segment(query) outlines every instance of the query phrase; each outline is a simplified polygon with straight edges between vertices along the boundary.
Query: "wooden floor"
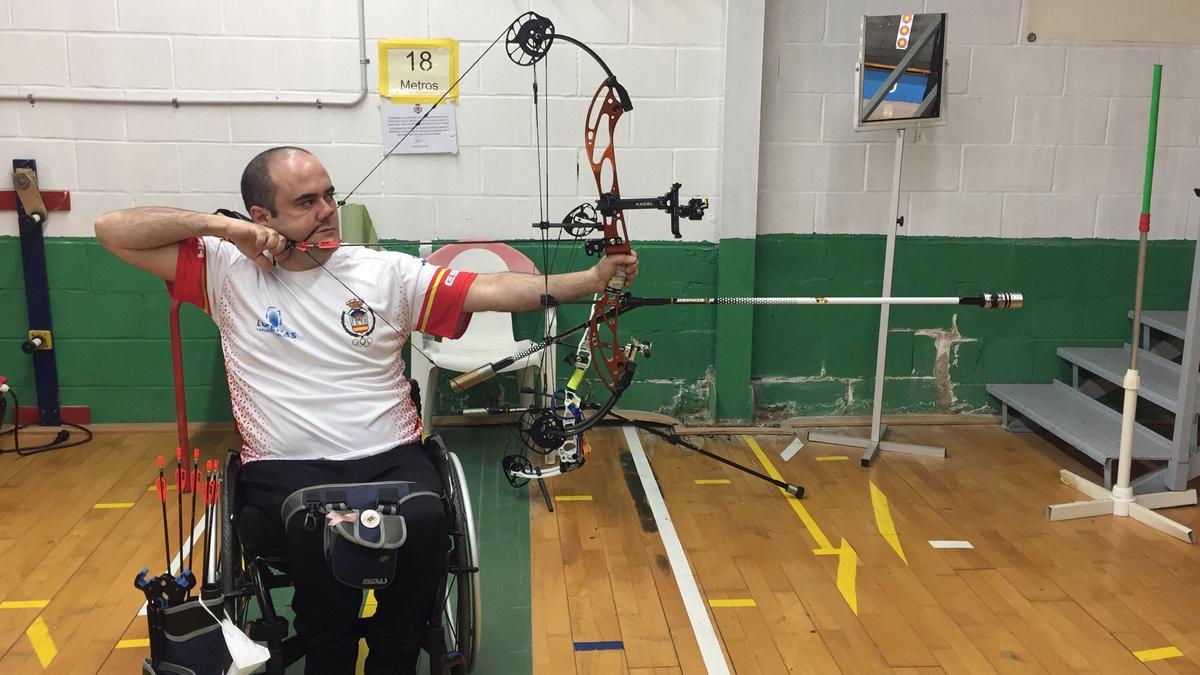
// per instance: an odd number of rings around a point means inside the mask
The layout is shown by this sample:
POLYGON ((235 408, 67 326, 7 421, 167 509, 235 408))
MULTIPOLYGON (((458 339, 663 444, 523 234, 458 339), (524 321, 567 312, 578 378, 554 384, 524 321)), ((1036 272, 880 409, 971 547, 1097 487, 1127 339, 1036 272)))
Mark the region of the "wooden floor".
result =
MULTIPOLYGON (((882 454, 871 469, 860 468, 856 449, 811 443, 788 463, 778 457, 790 437, 708 437, 705 447, 759 469, 764 468, 751 443, 784 477, 807 488, 805 499, 792 503, 780 490, 642 434, 642 440, 731 670, 738 673, 1200 672, 1200 547, 1187 545, 1129 520, 1109 517, 1051 524, 1044 516, 1048 504, 1084 499, 1056 479, 1060 467, 1093 474, 1037 435, 1008 433, 996 427, 896 427, 889 435, 895 440, 946 446, 951 456, 944 460, 882 454), (968 541, 973 549, 934 549, 930 540, 968 541)), ((558 499, 551 514, 531 492, 534 664, 536 673, 702 673, 706 671, 671 569, 620 432, 607 430, 592 434, 593 456, 581 470, 550 482, 558 499)), ((1200 528, 1200 507, 1166 510, 1165 514, 1200 528)))
MULTIPOLYGON (((0 673, 137 673, 147 652, 145 620, 136 616, 144 600, 133 587, 137 568, 148 565, 160 572, 166 565, 159 500, 154 488, 156 456, 175 446, 173 430, 128 433, 98 432, 93 443, 28 457, 6 455, 0 459, 0 647, 0 673)), ((178 550, 176 494, 173 483, 169 495, 173 550, 178 550)), ((199 439, 207 447, 231 447, 235 437, 222 433, 199 439)), ((39 437, 22 433, 22 444, 33 445, 39 437)), ((190 502, 185 503, 185 517, 190 517, 190 502)), ((171 476, 172 456, 166 473, 171 476)))
MULTIPOLYGON (((788 500, 779 490, 642 434, 641 438, 704 601, 726 660, 734 673, 1200 672, 1200 547, 1183 544, 1126 519, 1106 518, 1051 524, 1045 520, 1045 505, 1082 498, 1056 481, 1059 467, 1090 472, 1037 435, 1010 434, 994 427, 894 427, 894 440, 943 445, 952 453, 946 461, 883 454, 870 469, 859 468, 855 449, 811 444, 787 463, 779 458, 788 436, 695 438, 707 448, 762 470, 763 462, 808 490, 803 501, 788 500), (973 549, 934 549, 929 540, 967 540, 973 549)), ((161 567, 164 556, 153 457, 175 444, 170 430, 101 434, 88 447, 23 458, 0 458, 0 673, 138 673, 147 633, 132 575, 141 566, 161 567)), ((703 661, 667 555, 621 430, 607 427, 590 435, 594 451, 585 468, 548 483, 557 497, 555 514, 546 511, 536 491, 530 491, 533 652, 535 673, 704 673, 703 661)), ((198 441, 212 456, 237 441, 227 434, 212 433, 198 441)), ((1200 508, 1166 511, 1176 519, 1200 528, 1200 508)), ((176 523, 173 489, 169 521, 176 523)), ((475 672, 491 675, 485 662, 475 672)))

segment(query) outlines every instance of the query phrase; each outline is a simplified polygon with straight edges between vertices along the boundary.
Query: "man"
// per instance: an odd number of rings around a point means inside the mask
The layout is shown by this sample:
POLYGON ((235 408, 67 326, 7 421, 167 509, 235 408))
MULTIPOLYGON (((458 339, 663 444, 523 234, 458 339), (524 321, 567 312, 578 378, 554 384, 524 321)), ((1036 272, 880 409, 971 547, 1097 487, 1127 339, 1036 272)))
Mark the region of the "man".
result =
MULTIPOLYGON (((235 418, 243 439, 240 491, 244 498, 241 533, 247 552, 265 551, 282 539, 281 503, 294 491, 311 485, 391 480, 413 481, 416 489, 440 491, 440 479, 419 446, 423 429, 404 374, 402 348, 413 329, 452 339, 462 335, 474 311, 535 311, 545 292, 560 300, 578 299, 601 290, 620 264, 627 266, 631 279, 637 272, 637 255, 605 257, 590 270, 544 277, 515 273, 479 274, 441 269, 405 254, 354 247, 298 251, 293 243, 338 240, 339 222, 331 178, 316 157, 301 148, 281 147, 262 152, 245 167, 240 190, 252 222, 170 208, 146 207, 106 212, 95 223, 97 239, 117 257, 166 280, 171 295, 204 308, 219 328, 235 418)), ((367 673, 413 672, 419 648, 417 641, 433 611, 439 578, 444 578, 448 525, 439 499, 413 499, 404 513, 409 537, 398 552, 397 582, 376 592, 378 608, 368 633, 367 673)), ((362 591, 339 584, 328 572, 318 536, 284 542, 295 589, 296 630, 307 642, 306 673, 353 673, 357 653, 356 617, 362 600, 362 591)))

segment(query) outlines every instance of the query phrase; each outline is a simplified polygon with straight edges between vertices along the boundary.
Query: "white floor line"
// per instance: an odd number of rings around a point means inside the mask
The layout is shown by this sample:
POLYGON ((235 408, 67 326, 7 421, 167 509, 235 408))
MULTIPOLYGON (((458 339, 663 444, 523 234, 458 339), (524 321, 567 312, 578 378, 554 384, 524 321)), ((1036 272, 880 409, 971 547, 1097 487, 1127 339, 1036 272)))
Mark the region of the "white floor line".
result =
POLYGON ((964 540, 930 540, 929 543, 934 549, 973 549, 972 543, 964 540))
POLYGON ((635 428, 625 426, 623 431, 648 502, 655 518, 661 538, 703 659, 707 670, 712 675, 726 675, 730 673, 720 642, 716 634, 682 546, 635 428))
MULTIPOLYGON (((177 575, 180 573, 183 560, 184 560, 194 544, 204 531, 204 520, 202 517, 197 523, 192 532, 190 537, 172 560, 170 564, 170 570, 172 574, 177 575)), ((138 616, 145 616, 147 612, 147 607, 144 601, 138 613, 138 616)), ((153 572, 155 568, 151 567, 151 572, 146 573, 149 575, 153 572)))
POLYGON ((798 436, 790 444, 781 451, 780 456, 783 461, 788 461, 798 453, 804 446, 804 440, 798 436))

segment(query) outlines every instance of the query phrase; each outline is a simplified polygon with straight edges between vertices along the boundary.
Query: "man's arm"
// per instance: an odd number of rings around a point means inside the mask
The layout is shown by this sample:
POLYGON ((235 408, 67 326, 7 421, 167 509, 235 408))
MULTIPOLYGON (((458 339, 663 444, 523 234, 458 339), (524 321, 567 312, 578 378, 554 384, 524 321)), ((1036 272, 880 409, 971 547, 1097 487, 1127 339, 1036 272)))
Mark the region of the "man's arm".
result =
POLYGON ((559 301, 576 300, 602 291, 619 265, 625 265, 630 283, 637 274, 637 255, 631 251, 629 255, 615 255, 603 257, 594 267, 583 271, 545 276, 510 272, 479 275, 471 285, 464 300, 463 311, 469 313, 484 311, 498 311, 515 312, 536 310, 542 307, 541 296, 547 293, 559 301))
POLYGON ((203 236, 217 236, 229 239, 245 254, 265 269, 270 269, 271 262, 262 252, 280 253, 286 245, 286 239, 276 231, 266 226, 225 217, 166 207, 140 207, 109 212, 101 215, 95 223, 96 236, 102 245, 119 258, 132 265, 168 281, 174 281, 178 242, 189 238, 203 236))

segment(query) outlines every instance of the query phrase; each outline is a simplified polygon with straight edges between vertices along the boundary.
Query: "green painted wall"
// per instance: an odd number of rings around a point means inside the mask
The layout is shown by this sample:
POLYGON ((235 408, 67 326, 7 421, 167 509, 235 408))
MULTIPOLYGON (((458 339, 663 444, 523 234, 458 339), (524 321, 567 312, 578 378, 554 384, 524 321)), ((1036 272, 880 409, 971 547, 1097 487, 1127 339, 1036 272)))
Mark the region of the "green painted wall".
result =
MULTIPOLYGON (((953 307, 893 307, 884 399, 888 412, 963 411, 988 407, 984 384, 999 381, 1048 381, 1062 371, 1053 351, 1063 344, 1118 345, 1128 340, 1137 242, 1102 240, 983 239, 904 237, 897 242, 895 295, 965 295, 993 289, 1024 292, 1027 307, 1009 312, 953 307), (940 335, 944 375, 937 377, 940 335)), ((625 394, 623 406, 684 416, 708 417, 713 391, 718 392, 717 414, 746 405, 735 397, 753 395, 753 411, 759 419, 805 414, 866 413, 870 406, 878 313, 875 307, 781 307, 756 309, 749 334, 742 317, 719 315, 711 308, 644 308, 621 318, 621 332, 653 341, 653 357, 639 363, 637 383, 625 394), (750 387, 723 376, 718 364, 745 362, 719 335, 747 335, 750 387)), ((63 405, 91 405, 95 422, 173 420, 167 317, 169 303, 161 282, 116 260, 89 238, 51 238, 47 250, 63 405)), ((772 235, 754 239, 753 291, 759 295, 879 295, 884 237, 854 235, 772 235)), ((698 297, 718 293, 720 247, 709 243, 650 242, 638 246, 643 271, 634 288, 638 294, 698 297)), ((229 405, 215 329, 204 314, 188 306, 183 313, 190 418, 196 420, 228 420, 229 405)), ((34 400, 31 360, 18 349, 27 328, 17 238, 0 238, 0 370, 27 404, 34 400)), ((1151 309, 1186 309, 1194 242, 1163 241, 1150 243, 1146 304, 1151 309)), ((460 406, 514 402, 517 390, 513 378, 501 378, 464 397, 439 391, 439 412, 448 412, 460 406)), ((586 306, 561 307, 561 326, 584 319, 586 306)), ((539 331, 537 313, 519 318, 518 330, 530 337, 539 331)), ((554 270, 584 267, 590 260, 578 255, 551 265, 554 270)), ((519 247, 541 264, 540 245, 522 243, 519 247)), ((560 346, 559 357, 575 349, 560 346)))

